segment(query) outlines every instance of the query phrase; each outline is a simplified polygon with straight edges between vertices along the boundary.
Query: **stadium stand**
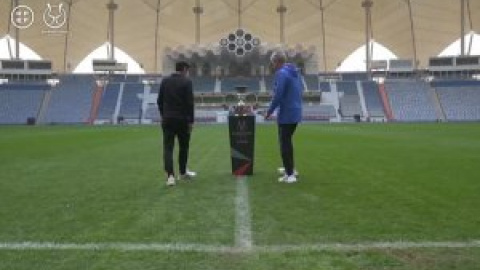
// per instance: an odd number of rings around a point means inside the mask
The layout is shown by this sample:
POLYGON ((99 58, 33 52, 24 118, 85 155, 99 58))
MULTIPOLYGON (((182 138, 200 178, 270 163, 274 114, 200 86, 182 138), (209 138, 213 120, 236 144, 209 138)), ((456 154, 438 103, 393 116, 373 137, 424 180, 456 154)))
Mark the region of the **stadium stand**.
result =
POLYGON ((360 116, 363 115, 357 88, 357 83, 354 81, 343 81, 339 82, 336 82, 336 85, 339 96, 339 109, 342 117, 347 118, 352 118, 358 115, 360 116))
POLYGON ((0 124, 26 124, 28 118, 37 119, 41 104, 46 91, 49 91, 50 87, 47 83, 13 83, 11 84, 0 84, 0 124))
MULTIPOLYGON (((215 89, 216 78, 214 77, 191 77, 193 85, 194 91, 195 92, 209 93, 213 93, 215 89)), ((158 89, 157 88, 156 93, 158 93, 158 89)))
POLYGON ((205 94, 201 93, 203 94, 197 95, 195 97, 195 104, 201 106, 211 106, 209 105, 217 106, 225 103, 225 95, 219 94, 215 94, 213 93, 209 94, 205 94))
POLYGON ((440 102, 445 114, 447 121, 480 121, 480 81, 459 81, 436 81, 432 82, 432 86, 436 89, 440 102))
POLYGON ((340 93, 342 93, 346 95, 358 95, 358 93, 356 81, 338 81, 340 82, 336 82, 337 90, 340 93))
POLYGON ((274 83, 274 76, 272 75, 267 75, 269 76, 265 76, 264 78, 266 90, 266 92, 270 92, 273 91, 274 83))
POLYGON ((235 92, 235 87, 238 86, 245 86, 247 87, 247 91, 252 92, 259 92, 260 88, 260 78, 258 77, 224 77, 222 78, 221 79, 221 91, 224 92, 235 92))
POLYGON ((44 118, 41 122, 48 123, 85 123, 88 119, 92 101, 92 97, 95 87, 95 82, 93 76, 89 75, 64 75, 59 78, 59 83, 56 87, 52 88, 51 96, 49 101, 47 110, 44 118))
POLYGON ((371 81, 363 81, 362 84, 363 91, 368 114, 371 117, 384 117, 385 115, 381 99, 379 92, 378 86, 375 82, 371 81))
POLYGON ((196 122, 205 123, 211 123, 216 121, 217 111, 219 111, 222 109, 218 108, 214 108, 210 109, 204 108, 200 108, 202 109, 196 109, 195 114, 195 120, 196 122))
POLYGON ((325 82, 321 81, 319 85, 321 93, 322 92, 331 92, 331 87, 330 82, 325 82))
POLYGON ((306 104, 313 104, 317 103, 317 104, 321 102, 321 96, 319 92, 304 92, 303 95, 302 99, 305 105, 306 104))
POLYGON ((151 84, 150 87, 150 93, 153 93, 158 94, 160 86, 160 83, 156 84, 158 83, 154 84, 151 84))
POLYGON ((328 121, 331 119, 336 117, 336 114, 335 109, 333 105, 321 104, 317 104, 313 105, 305 105, 303 108, 303 120, 306 121, 328 121))
POLYGON ((306 90, 311 91, 319 91, 320 88, 319 83, 318 76, 316 75, 307 75, 303 76, 306 86, 306 90))
POLYGON ((143 116, 143 119, 147 119, 152 121, 153 122, 160 122, 161 118, 160 114, 158 110, 157 104, 153 103, 151 103, 146 106, 146 109, 143 116))
POLYGON ((353 117, 357 115, 362 115, 362 110, 360 104, 360 99, 358 95, 344 95, 344 96, 340 98, 340 108, 341 116, 344 117, 349 118, 353 117))
POLYGON ((121 105, 120 109, 119 116, 123 117, 126 119, 139 119, 142 103, 141 97, 143 96, 145 90, 145 86, 140 83, 125 83, 122 97, 121 101, 121 105))
POLYGON ((116 107, 118 98, 120 91, 121 84, 115 83, 110 83, 105 86, 105 88, 102 97, 97 118, 97 119, 112 120, 114 116, 114 114, 116 107))
POLYGON ((123 74, 113 74, 108 77, 110 83, 119 82, 117 83, 126 82, 133 83, 137 83, 141 82, 141 78, 139 75, 123 74))
POLYGON ((367 73, 363 72, 342 72, 341 75, 342 81, 367 81, 368 79, 367 73))
POLYGON ((393 114, 394 120, 399 121, 436 121, 438 120, 432 99, 429 95, 429 85, 423 81, 399 80, 395 81, 385 81, 385 89, 388 95, 393 114))

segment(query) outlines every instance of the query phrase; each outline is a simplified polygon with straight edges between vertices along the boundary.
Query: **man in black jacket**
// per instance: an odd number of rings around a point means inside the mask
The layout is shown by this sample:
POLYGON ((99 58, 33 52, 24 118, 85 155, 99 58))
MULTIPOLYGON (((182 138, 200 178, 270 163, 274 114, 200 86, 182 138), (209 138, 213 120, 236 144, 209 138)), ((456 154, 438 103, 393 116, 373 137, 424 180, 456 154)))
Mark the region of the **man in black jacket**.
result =
POLYGON ((189 179, 197 175, 195 173, 187 170, 190 137, 194 121, 194 108, 193 87, 192 82, 188 77, 190 65, 185 62, 177 62, 175 69, 177 71, 170 76, 163 79, 160 88, 157 101, 158 106, 162 120, 164 159, 164 166, 167 176, 167 185, 171 186, 175 185, 175 177, 173 163, 173 154, 175 139, 177 136, 179 144, 179 158, 178 156, 180 179, 189 179))

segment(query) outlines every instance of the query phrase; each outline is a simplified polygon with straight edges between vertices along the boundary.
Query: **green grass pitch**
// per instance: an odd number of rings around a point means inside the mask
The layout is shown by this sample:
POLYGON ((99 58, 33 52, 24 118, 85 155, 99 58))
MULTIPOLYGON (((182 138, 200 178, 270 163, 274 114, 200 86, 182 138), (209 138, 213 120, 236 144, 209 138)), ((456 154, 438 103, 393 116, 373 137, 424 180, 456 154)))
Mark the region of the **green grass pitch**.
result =
POLYGON ((275 125, 257 125, 254 175, 245 180, 248 197, 244 198, 248 207, 251 247, 237 250, 238 186, 230 171, 228 132, 226 125, 197 125, 192 136, 189 167, 199 174, 193 182, 180 182, 173 188, 166 188, 162 162, 161 132, 157 126, 82 127, 76 126, 0 127, 0 269, 265 269, 463 269, 480 269, 480 124, 301 124, 294 137, 296 166, 300 174, 299 182, 294 184, 277 183, 280 158, 275 125), (138 245, 165 245, 164 249, 147 248, 135 251, 138 245), (343 245, 357 245, 361 248, 334 248, 343 245), (401 248, 401 243, 420 243, 417 247, 410 245, 401 248), (122 244, 133 247, 126 250, 115 247, 122 244), (96 244, 114 248, 87 247, 96 244), (60 248, 72 243, 73 248, 60 248), (386 247, 375 246, 386 242, 386 247), (21 249, 15 245, 25 243, 21 249), (45 243, 53 243, 49 249, 45 243))

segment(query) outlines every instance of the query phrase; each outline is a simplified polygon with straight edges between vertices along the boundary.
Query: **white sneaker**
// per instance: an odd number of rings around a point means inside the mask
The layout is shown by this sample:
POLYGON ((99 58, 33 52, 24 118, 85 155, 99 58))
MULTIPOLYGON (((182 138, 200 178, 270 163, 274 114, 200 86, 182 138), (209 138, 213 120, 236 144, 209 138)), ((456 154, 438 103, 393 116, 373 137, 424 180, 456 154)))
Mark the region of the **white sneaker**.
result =
POLYGON ((284 182, 287 183, 293 183, 297 182, 297 179, 295 175, 290 175, 292 176, 288 176, 284 182))
POLYGON ((175 177, 172 175, 170 175, 167 179, 166 185, 169 186, 174 186, 175 184, 175 177))
POLYGON ((196 177, 197 173, 192 171, 190 171, 187 169, 185 173, 185 174, 179 176, 180 181, 181 180, 185 180, 192 179, 195 177, 196 177))
MULTIPOLYGON (((284 175, 285 173, 285 169, 284 167, 280 167, 278 168, 278 172, 280 175, 284 175)), ((298 177, 299 175, 298 171, 296 170, 294 170, 294 176, 298 177)))
POLYGON ((278 179, 279 182, 288 183, 293 183, 297 182, 297 177, 296 179, 295 175, 287 176, 289 175, 284 175, 278 179))
POLYGON ((288 178, 288 176, 284 174, 284 175, 279 178, 278 181, 279 182, 285 182, 288 178))

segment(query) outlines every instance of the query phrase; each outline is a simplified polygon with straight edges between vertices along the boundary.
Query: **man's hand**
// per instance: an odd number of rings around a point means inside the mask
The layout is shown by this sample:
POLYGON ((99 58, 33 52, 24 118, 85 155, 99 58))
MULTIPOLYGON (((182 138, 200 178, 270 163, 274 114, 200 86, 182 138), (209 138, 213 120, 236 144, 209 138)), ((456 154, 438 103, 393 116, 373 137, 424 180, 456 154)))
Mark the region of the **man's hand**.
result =
POLYGON ((195 124, 191 123, 188 125, 189 131, 189 133, 191 133, 193 129, 193 125, 195 124))
POLYGON ((271 118, 271 114, 270 114, 267 112, 264 114, 265 120, 270 120, 271 118))
POLYGON ((267 110, 261 110, 263 111, 259 111, 256 113, 264 117, 266 121, 267 120, 270 120, 271 118, 271 114, 269 114, 267 110))
POLYGON ((261 110, 257 111, 257 114, 262 116, 266 119, 267 119, 271 116, 269 116, 267 111, 265 110, 261 110))

